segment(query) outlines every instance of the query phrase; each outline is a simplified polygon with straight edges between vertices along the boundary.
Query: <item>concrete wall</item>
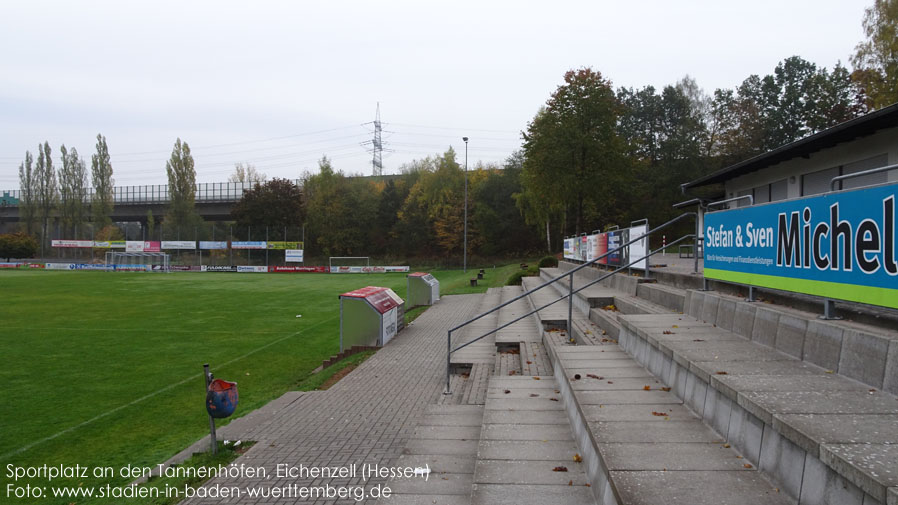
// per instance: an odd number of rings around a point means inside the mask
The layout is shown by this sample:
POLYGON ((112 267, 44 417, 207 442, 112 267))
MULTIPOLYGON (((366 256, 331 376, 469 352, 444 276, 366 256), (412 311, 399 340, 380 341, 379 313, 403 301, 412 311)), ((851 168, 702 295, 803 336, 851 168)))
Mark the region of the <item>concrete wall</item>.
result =
MULTIPOLYGON (((787 198, 797 198, 801 196, 801 175, 852 163, 887 153, 887 164, 898 164, 898 143, 894 142, 898 134, 898 128, 891 128, 877 132, 873 135, 816 152, 807 158, 795 158, 758 171, 735 178, 725 183, 726 196, 730 198, 761 185, 787 179, 787 198)), ((898 169, 888 172, 888 182, 898 182, 898 169)))
MULTIPOLYGON (((764 415, 734 399, 719 388, 719 381, 709 381, 695 372, 690 363, 679 361, 643 338, 626 325, 621 329, 620 344, 623 349, 670 387, 675 394, 710 427, 742 454, 747 461, 769 476, 786 494, 800 503, 852 505, 886 505, 868 492, 876 492, 876 483, 869 489, 863 489, 847 479, 845 475, 853 475, 857 481, 863 480, 860 472, 850 467, 842 468, 842 473, 834 471, 824 450, 809 451, 786 438, 775 428, 772 414, 764 415)), ((704 303, 694 303, 692 307, 706 307, 704 303)), ((583 445, 582 436, 578 440, 583 445)))
POLYGON ((818 319, 814 315, 757 302, 753 303, 715 293, 691 290, 687 293, 684 312, 696 318, 778 350, 791 356, 891 393, 898 394, 898 332, 865 326, 843 321, 826 321, 818 319))

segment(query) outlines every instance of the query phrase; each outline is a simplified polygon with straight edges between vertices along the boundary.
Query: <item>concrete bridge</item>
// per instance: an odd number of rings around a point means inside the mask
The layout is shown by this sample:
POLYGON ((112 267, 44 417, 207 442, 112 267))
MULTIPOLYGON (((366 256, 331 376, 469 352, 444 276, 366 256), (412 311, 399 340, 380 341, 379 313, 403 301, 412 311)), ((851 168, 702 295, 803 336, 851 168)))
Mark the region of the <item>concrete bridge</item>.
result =
MULTIPOLYGON (((142 185, 138 186, 114 186, 114 206, 111 217, 114 222, 139 222, 146 224, 149 210, 157 220, 162 218, 170 201, 168 185, 142 185)), ((200 216, 207 221, 231 221, 230 213, 234 206, 242 197, 245 192, 252 188, 253 183, 238 183, 224 182, 196 184, 195 205, 200 216)), ((0 231, 9 231, 4 229, 19 221, 19 209, 22 192, 18 190, 0 191, 0 231)), ((89 205, 94 193, 92 187, 85 196, 85 202, 89 205)), ((300 184, 299 179, 295 183, 300 184)))

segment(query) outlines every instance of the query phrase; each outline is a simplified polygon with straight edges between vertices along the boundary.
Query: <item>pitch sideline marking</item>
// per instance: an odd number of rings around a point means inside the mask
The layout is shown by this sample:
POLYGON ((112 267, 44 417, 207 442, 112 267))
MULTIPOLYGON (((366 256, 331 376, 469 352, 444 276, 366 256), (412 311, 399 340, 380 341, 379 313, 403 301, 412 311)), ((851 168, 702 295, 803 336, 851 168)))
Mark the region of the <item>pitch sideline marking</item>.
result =
MULTIPOLYGON (((0 455, 0 460, 4 460, 10 456, 14 456, 30 449, 38 445, 56 438, 92 423, 95 421, 127 408, 155 396, 196 379, 197 375, 193 375, 176 383, 171 384, 163 388, 96 416, 83 422, 65 429, 57 433, 38 440, 16 450, 0 455)), ((262 350, 285 340, 296 336, 337 318, 337 315, 319 323, 281 338, 273 341, 234 359, 228 361, 217 366, 223 367, 245 358, 262 350)), ((198 375, 202 376, 202 372, 198 375)))

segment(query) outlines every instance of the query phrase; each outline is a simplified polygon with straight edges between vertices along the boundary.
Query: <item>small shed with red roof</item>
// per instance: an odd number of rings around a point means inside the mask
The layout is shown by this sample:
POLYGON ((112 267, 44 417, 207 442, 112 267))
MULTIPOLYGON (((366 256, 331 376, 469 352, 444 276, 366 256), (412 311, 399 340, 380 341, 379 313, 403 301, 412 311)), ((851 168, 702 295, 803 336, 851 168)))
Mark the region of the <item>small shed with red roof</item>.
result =
POLYGON ((341 316, 340 335, 340 351, 355 346, 382 346, 387 344, 398 332, 404 325, 404 301, 391 289, 383 287, 368 286, 339 295, 341 316))

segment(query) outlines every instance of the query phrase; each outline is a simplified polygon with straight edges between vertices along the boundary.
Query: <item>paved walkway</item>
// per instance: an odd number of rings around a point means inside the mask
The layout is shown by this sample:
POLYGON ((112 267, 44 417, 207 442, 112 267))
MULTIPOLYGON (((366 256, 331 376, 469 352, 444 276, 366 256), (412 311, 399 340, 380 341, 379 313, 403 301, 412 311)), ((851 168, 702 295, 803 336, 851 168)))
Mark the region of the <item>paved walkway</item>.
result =
POLYGON ((359 502, 352 498, 336 499, 289 496, 300 491, 290 486, 332 486, 359 492, 361 485, 367 492, 388 479, 378 477, 362 483, 362 476, 346 477, 278 477, 276 473, 278 463, 298 468, 348 467, 355 463, 360 473, 362 465, 395 465, 401 452, 426 414, 427 405, 437 402, 444 387, 446 330, 470 317, 479 306, 483 295, 445 296, 383 348, 329 390, 304 393, 289 393, 256 412, 243 423, 236 422, 222 430, 223 436, 256 441, 256 445, 234 463, 264 468, 268 477, 213 478, 203 486, 203 492, 211 492, 223 486, 235 486, 241 490, 240 498, 190 498, 186 504, 245 503, 375 503, 376 497, 359 502), (246 496, 246 488, 285 492, 288 496, 262 498, 246 496))

